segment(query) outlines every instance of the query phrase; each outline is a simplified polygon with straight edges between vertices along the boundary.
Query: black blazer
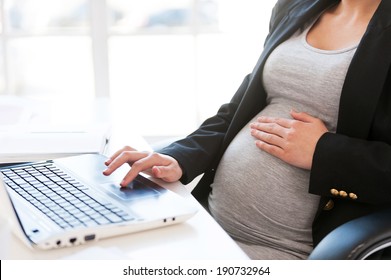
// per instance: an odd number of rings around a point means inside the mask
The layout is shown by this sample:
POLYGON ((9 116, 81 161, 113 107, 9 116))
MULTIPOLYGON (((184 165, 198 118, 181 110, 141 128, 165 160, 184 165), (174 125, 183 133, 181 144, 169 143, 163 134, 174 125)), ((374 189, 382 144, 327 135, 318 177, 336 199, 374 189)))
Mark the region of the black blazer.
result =
MULTIPOLYGON (((347 73, 341 95, 337 128, 336 133, 325 133, 317 144, 310 173, 309 193, 321 196, 318 211, 313 224, 313 240, 315 246, 329 232, 341 224, 352 219, 386 207, 391 207, 391 75, 390 71, 391 53, 391 1, 383 0, 374 15, 357 49, 347 73)), ((261 78, 265 61, 274 48, 327 8, 339 0, 279 0, 273 9, 270 24, 270 31, 265 43, 264 49, 252 73, 246 77, 230 102, 221 106, 216 115, 208 119, 194 132, 184 139, 174 143, 158 152, 170 155, 177 159, 184 172, 181 182, 186 184, 200 174, 205 173, 193 192, 194 196, 201 201, 209 194, 215 170, 224 152, 236 134, 258 113, 266 106, 266 95, 261 78)))

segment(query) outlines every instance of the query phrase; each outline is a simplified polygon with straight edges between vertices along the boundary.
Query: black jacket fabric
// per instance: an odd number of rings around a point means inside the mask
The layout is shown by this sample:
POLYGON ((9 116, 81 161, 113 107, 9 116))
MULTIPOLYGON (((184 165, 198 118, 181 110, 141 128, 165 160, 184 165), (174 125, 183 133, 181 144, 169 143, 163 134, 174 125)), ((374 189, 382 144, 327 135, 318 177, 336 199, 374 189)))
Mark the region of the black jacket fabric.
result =
MULTIPOLYGON (((313 223, 313 240, 315 245, 328 233, 342 223, 386 207, 391 207, 391 75, 390 71, 391 53, 391 1, 383 0, 374 15, 357 49, 347 73, 341 95, 337 128, 336 133, 325 133, 317 144, 313 160, 308 191, 321 197, 318 211, 313 223), (335 195, 335 190, 345 192, 347 196, 335 195)), ((316 16, 332 5, 336 4, 339 0, 279 0, 272 11, 270 23, 270 31, 266 39, 263 52, 251 74, 247 75, 229 103, 222 105, 216 115, 208 119, 195 131, 187 137, 174 143, 158 152, 170 155, 177 159, 184 172, 181 182, 186 184, 201 174, 205 174, 193 191, 193 195, 200 200, 204 199, 211 190, 210 186, 213 181, 214 173, 225 150, 241 128, 266 106, 266 93, 261 79, 264 63, 273 49, 316 16)))

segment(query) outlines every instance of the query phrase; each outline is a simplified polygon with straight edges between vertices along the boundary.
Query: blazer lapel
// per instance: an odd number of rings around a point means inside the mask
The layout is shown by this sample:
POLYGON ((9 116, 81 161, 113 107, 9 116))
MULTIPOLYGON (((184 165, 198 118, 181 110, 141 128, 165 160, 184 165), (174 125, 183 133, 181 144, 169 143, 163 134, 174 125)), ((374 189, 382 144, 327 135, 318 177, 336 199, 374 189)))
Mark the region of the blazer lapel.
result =
POLYGON ((262 81, 262 71, 267 58, 274 49, 277 46, 288 38, 301 27, 308 23, 310 19, 319 14, 328 7, 336 3, 339 0, 324 0, 310 1, 296 0, 289 3, 294 8, 281 8, 280 13, 290 11, 287 15, 276 15, 276 18, 282 18, 277 25, 272 31, 270 37, 267 38, 263 51, 252 73, 248 88, 241 102, 237 111, 241 113, 235 116, 229 130, 228 130, 222 149, 223 152, 225 149, 241 128, 257 113, 266 105, 266 94, 263 88, 262 81))
POLYGON ((369 133, 374 114, 390 68, 391 56, 391 1, 387 0, 383 0, 372 18, 351 62, 342 91, 339 109, 339 113, 337 129, 337 133, 345 134, 352 137, 367 138, 369 133))

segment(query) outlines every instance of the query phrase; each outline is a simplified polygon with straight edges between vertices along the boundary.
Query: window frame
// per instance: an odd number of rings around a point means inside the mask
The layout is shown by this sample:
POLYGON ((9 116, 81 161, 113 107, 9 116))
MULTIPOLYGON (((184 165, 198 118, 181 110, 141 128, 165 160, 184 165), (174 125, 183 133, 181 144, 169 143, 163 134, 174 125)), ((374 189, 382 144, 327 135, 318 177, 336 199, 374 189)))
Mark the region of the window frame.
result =
MULTIPOLYGON (((18 38, 52 36, 88 36, 91 40, 91 50, 94 82, 94 86, 93 93, 96 98, 103 97, 110 97, 109 48, 109 40, 111 36, 123 36, 167 34, 172 34, 167 30, 149 33, 150 32, 137 32, 121 33, 109 31, 108 12, 108 5, 107 0, 86 0, 90 10, 89 19, 89 27, 86 32, 76 32, 72 31, 66 32, 56 31, 39 34, 29 33, 14 33, 7 28, 7 20, 4 0, 0 0, 1 31, 0 33, 3 63, 2 67, 4 83, 4 92, 0 94, 9 95, 15 95, 11 90, 10 82, 9 43, 11 39, 18 38)), ((178 35, 191 35, 196 42, 197 34, 205 33, 205 30, 200 26, 196 16, 197 10, 199 7, 199 0, 192 0, 192 18, 190 28, 182 32, 177 32, 178 35)), ((211 32, 217 32, 216 30, 211 32)))

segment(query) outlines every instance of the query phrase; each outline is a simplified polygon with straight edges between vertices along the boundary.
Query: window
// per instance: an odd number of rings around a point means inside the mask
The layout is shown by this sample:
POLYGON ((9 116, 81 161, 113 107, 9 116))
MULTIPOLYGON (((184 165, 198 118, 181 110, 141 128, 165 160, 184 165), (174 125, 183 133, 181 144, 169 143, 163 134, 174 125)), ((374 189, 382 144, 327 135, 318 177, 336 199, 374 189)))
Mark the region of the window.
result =
POLYGON ((90 100, 95 97, 109 97, 115 120, 122 119, 144 135, 182 135, 190 132, 199 125, 202 120, 215 113, 221 103, 229 101, 245 75, 251 71, 262 49, 271 11, 275 1, 241 0, 163 0, 3 0, 1 4, 0 85, 0 94, 22 96, 35 99, 46 98, 58 100, 90 100))
POLYGON ((20 96, 57 95, 77 96, 81 93, 85 95, 94 95, 92 68, 91 43, 89 16, 89 2, 85 0, 70 0, 62 1, 40 0, 3 0, 4 15, 2 32, 3 48, 3 68, 5 80, 2 90, 8 93, 20 96))

